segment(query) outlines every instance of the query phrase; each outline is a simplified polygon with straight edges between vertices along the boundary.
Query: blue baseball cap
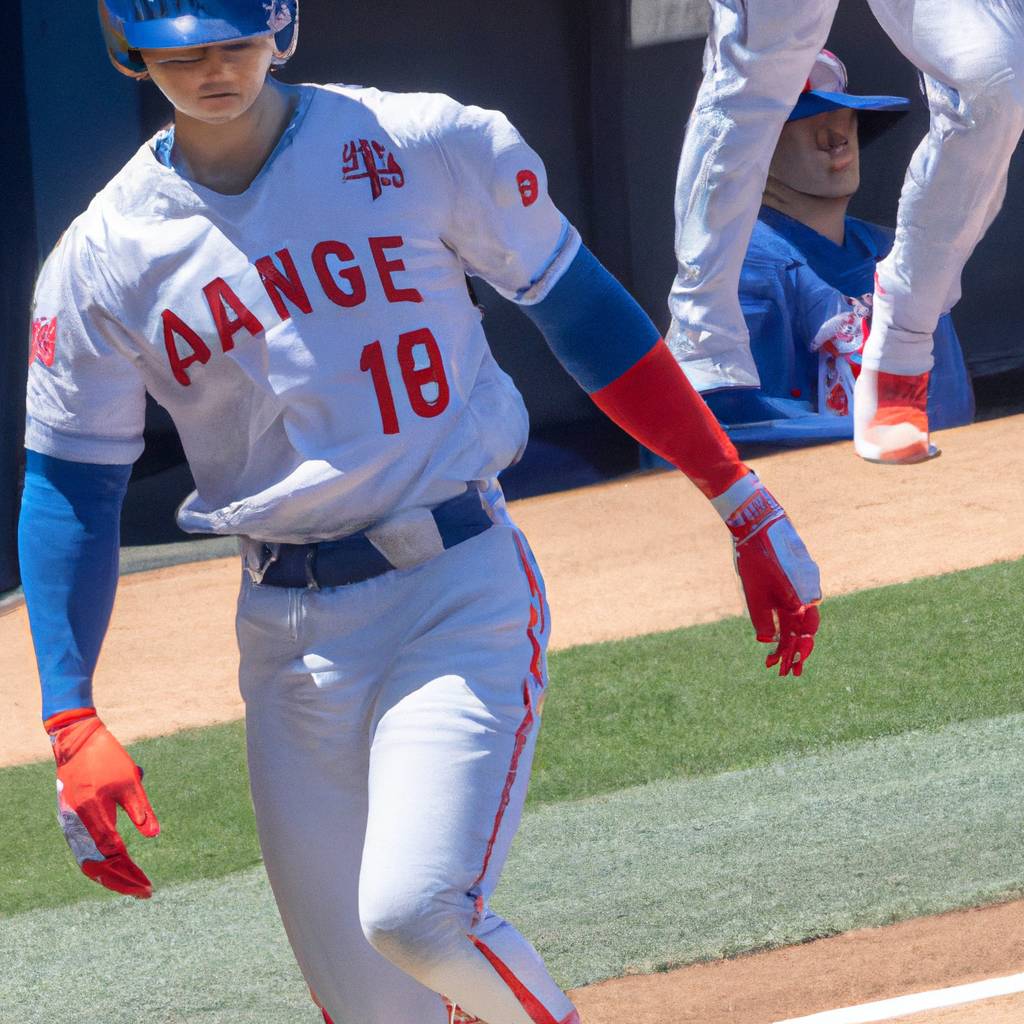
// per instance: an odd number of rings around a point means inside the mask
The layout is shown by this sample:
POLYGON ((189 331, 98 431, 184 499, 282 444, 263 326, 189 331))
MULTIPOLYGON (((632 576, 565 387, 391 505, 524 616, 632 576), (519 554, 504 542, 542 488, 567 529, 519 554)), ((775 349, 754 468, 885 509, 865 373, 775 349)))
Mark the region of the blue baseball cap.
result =
POLYGON ((788 120, 793 121, 809 117, 833 109, 851 108, 863 112, 894 113, 903 114, 909 110, 910 102, 908 98, 882 95, 862 96, 852 95, 847 92, 847 69, 841 60, 829 51, 823 49, 816 59, 806 84, 788 120))

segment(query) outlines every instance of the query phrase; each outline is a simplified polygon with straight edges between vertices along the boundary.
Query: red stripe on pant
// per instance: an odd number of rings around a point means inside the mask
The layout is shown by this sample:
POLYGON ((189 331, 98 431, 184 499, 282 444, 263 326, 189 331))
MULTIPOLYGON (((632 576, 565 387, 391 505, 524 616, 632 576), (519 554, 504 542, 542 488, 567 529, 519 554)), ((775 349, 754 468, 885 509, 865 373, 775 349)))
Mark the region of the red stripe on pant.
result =
POLYGON ((524 702, 526 713, 515 735, 515 743, 509 771, 503 789, 490 838, 486 850, 481 871, 471 887, 471 890, 481 883, 486 874, 506 808, 510 801, 511 789, 517 777, 520 757, 527 741, 529 731, 534 720, 528 687, 524 682, 524 702))
POLYGON ((578 1012, 574 1009, 561 1021, 557 1021, 541 1002, 535 997, 500 958, 480 940, 470 934, 469 937, 510 989, 535 1024, 581 1024, 578 1012))
POLYGON ((533 657, 531 663, 530 671, 539 685, 545 685, 541 668, 542 650, 533 628, 538 625, 543 634, 546 625, 545 616, 545 603, 535 574, 526 555, 521 539, 517 533, 515 538, 523 568, 527 578, 532 598, 536 598, 536 606, 532 606, 529 625, 527 631, 533 650, 533 657))

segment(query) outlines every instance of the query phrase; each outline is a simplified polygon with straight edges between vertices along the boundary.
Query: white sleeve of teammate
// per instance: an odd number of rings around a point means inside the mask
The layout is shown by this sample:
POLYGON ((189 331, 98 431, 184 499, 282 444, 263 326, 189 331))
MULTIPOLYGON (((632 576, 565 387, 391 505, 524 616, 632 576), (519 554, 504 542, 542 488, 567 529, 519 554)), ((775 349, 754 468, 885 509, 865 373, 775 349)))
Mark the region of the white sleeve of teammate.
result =
POLYGON ((442 121, 437 140, 453 186, 448 235, 443 239, 460 256, 467 273, 482 277, 506 298, 527 305, 542 301, 576 255, 581 238, 550 200, 544 164, 502 113, 474 107, 453 107, 451 115, 442 121))
POLYGON ((88 245, 80 238, 78 226, 74 224, 46 261, 37 284, 32 317, 32 333, 27 398, 26 448, 67 461, 110 465, 132 463, 142 453, 145 410, 145 387, 139 371, 126 354, 128 337, 109 309, 113 303, 102 298, 110 289, 88 245))

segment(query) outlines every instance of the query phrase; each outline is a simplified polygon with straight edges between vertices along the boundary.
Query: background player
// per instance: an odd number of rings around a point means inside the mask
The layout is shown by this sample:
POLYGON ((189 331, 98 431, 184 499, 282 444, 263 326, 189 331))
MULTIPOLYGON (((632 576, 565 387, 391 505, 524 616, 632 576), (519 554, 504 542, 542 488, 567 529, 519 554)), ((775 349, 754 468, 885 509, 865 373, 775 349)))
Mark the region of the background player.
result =
MULTIPOLYGON (((914 154, 902 193, 894 248, 877 270, 871 331, 856 387, 855 448, 863 458, 912 463, 935 453, 929 442, 925 404, 934 330, 939 317, 959 299, 961 268, 1002 204, 1009 160, 1024 127, 1024 5, 1018 0, 868 0, 878 20, 906 57, 924 72, 932 127, 914 154)), ((776 142, 827 37, 838 0, 711 0, 714 18, 705 56, 705 74, 683 146, 676 191, 676 250, 679 268, 669 301, 674 320, 666 340, 677 358, 699 373, 759 383, 752 359, 736 361, 736 353, 749 352, 747 331, 736 296, 740 272, 776 142)))
POLYGON ((641 310, 588 252, 548 197, 543 165, 502 116, 434 95, 395 95, 353 87, 278 86, 266 74, 294 48, 298 6, 279 0, 108 0, 100 5, 110 55, 121 71, 151 77, 176 107, 175 126, 145 145, 72 224, 44 267, 36 290, 28 400, 27 473, 19 541, 24 585, 43 688, 43 714, 57 757, 60 821, 83 871, 116 891, 147 897, 151 883, 128 856, 115 828, 118 802, 147 836, 160 828, 132 761, 95 715, 90 683, 117 586, 118 512, 133 461, 141 451, 145 392, 153 394, 175 420, 197 487, 178 514, 186 530, 240 535, 244 569, 237 619, 251 786, 265 864, 292 947, 325 1016, 347 1024, 440 1024, 448 1012, 439 994, 492 1024, 569 1024, 579 1018, 527 941, 487 907, 523 808, 546 678, 547 605, 529 547, 505 511, 496 474, 521 454, 528 434, 523 401, 491 357, 464 274, 480 274, 529 313, 563 362, 604 411, 689 475, 715 505, 735 537, 738 568, 759 640, 779 643, 767 663, 799 674, 818 625, 817 570, 782 510, 741 462, 641 310))

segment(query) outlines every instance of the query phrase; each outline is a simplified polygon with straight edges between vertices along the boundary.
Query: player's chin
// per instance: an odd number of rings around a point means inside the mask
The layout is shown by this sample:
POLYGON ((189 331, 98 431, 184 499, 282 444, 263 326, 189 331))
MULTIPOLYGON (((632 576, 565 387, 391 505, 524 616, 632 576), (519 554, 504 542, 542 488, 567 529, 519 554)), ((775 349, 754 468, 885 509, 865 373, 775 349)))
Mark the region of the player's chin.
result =
POLYGON ((254 100, 236 93, 205 97, 199 97, 175 109, 195 120, 210 124, 221 124, 230 122, 241 116, 251 107, 254 100))

